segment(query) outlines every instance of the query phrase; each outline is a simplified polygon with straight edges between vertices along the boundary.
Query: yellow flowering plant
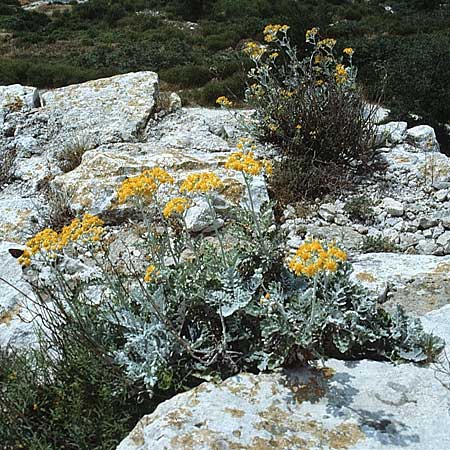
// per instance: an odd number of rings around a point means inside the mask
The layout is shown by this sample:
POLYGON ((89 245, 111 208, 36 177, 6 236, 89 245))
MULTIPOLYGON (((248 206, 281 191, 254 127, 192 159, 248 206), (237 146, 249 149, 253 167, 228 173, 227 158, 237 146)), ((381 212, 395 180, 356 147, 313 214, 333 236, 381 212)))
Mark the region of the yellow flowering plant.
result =
POLYGON ((317 27, 307 30, 305 37, 307 49, 306 56, 300 57, 296 47, 291 44, 288 25, 270 24, 264 28, 264 43, 250 42, 242 49, 254 65, 248 73, 249 83, 246 92, 246 101, 255 111, 253 126, 254 134, 262 141, 275 144, 288 157, 277 161, 273 185, 274 191, 282 202, 293 202, 305 197, 329 192, 333 186, 339 186, 349 168, 356 165, 367 168, 374 154, 373 145, 376 107, 368 107, 356 82, 357 70, 353 63, 354 48, 348 47, 338 51, 338 42, 332 37, 323 37, 317 27), (321 177, 317 175, 318 170, 328 177, 329 183, 317 182, 321 177))
MULTIPOLYGON (((438 352, 441 342, 425 334, 399 310, 393 320, 387 312, 380 310, 377 300, 350 278, 351 266, 344 251, 337 244, 307 239, 292 256, 287 256, 285 236, 275 221, 271 205, 255 207, 251 185, 255 177, 270 174, 270 162, 256 158, 255 144, 250 139, 241 139, 225 163, 225 168, 245 181, 249 203, 230 208, 227 226, 219 229, 214 199, 224 187, 223 179, 213 172, 191 173, 178 182, 166 171, 157 166, 125 181, 117 188, 123 199, 141 210, 146 231, 136 265, 134 253, 125 251, 125 269, 120 269, 103 236, 104 225, 100 218, 86 214, 58 232, 47 228, 29 240, 21 262, 25 265, 39 254, 58 255, 68 246, 76 243, 72 257, 76 256, 77 246, 102 244, 102 252, 92 252, 93 274, 84 279, 66 281, 64 270, 59 271, 52 286, 43 290, 42 298, 52 299, 52 312, 44 316, 52 345, 60 349, 62 333, 71 332, 70 350, 75 342, 103 363, 108 373, 113 372, 123 384, 147 399, 157 399, 174 394, 205 380, 219 380, 243 371, 264 371, 326 357, 358 358, 369 357, 399 359, 414 356, 416 361, 425 361, 438 352), (189 229, 185 218, 194 202, 206 202, 215 240, 189 229)), ((43 258, 53 268, 57 268, 59 258, 43 258)))
POLYGON ((86 213, 81 220, 77 218, 73 219, 71 223, 65 227, 59 232, 49 228, 44 229, 26 242, 26 247, 22 255, 18 258, 19 263, 26 267, 30 265, 33 257, 40 256, 46 258, 54 258, 70 244, 78 243, 83 244, 95 243, 100 241, 104 231, 103 227, 104 223, 101 219, 96 216, 86 213))

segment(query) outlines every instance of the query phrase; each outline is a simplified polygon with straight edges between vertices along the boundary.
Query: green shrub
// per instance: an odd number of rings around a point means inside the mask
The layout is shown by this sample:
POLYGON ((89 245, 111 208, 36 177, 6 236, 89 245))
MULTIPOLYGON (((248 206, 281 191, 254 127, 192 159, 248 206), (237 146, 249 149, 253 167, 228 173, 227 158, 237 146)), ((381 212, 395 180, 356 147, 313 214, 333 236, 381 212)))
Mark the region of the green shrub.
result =
POLYGON ((215 52, 232 47, 236 45, 240 38, 239 34, 236 33, 230 30, 220 34, 207 36, 204 42, 208 50, 215 52))
POLYGON ((34 60, 22 60, 0 59, 0 84, 11 84, 19 82, 25 85, 33 85, 37 87, 53 88, 62 86, 66 84, 78 83, 99 77, 107 74, 104 72, 99 72, 92 69, 88 69, 75 65, 60 63, 49 64, 37 62, 34 60))
POLYGON ((117 365, 108 360, 105 347, 110 351, 114 343, 105 341, 110 336, 95 319, 95 310, 77 302, 77 298, 72 298, 72 315, 76 308, 81 315, 77 317, 79 329, 74 328, 69 319, 63 324, 48 312, 45 326, 56 327, 53 338, 42 339, 40 348, 14 352, 0 351, 0 439, 3 450, 69 450, 78 449, 111 450, 118 444, 140 418, 154 407, 148 399, 138 396, 139 386, 131 384, 117 365), (84 336, 79 336, 83 326, 90 327, 84 329, 84 336), (85 338, 89 338, 91 344, 87 345, 85 338), (92 347, 92 342, 97 342, 96 347, 92 347))
POLYGON ((360 250, 363 253, 394 253, 400 251, 399 247, 389 238, 380 234, 378 235, 371 235, 365 236, 361 245, 360 250))
POLYGON ((161 80, 184 88, 195 87, 199 87, 204 85, 212 79, 213 75, 207 66, 187 65, 185 66, 177 66, 161 71, 160 76, 161 80))
POLYGON ((225 94, 234 100, 238 101, 243 98, 244 92, 244 83, 240 74, 236 74, 223 80, 212 80, 205 85, 201 90, 199 96, 202 104, 209 105, 214 105, 218 97, 225 94))
POLYGON ((374 212, 373 208, 375 203, 368 197, 364 195, 351 198, 345 205, 343 209, 348 214, 350 219, 354 221, 365 222, 370 222, 374 217, 374 212))

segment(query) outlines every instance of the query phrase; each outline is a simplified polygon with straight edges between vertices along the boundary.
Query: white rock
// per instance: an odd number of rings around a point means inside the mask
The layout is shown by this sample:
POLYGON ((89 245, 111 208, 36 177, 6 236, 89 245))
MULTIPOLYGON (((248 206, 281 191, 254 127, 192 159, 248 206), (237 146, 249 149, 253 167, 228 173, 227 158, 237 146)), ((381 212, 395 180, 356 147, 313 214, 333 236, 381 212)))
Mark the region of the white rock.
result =
MULTIPOLYGON (((126 212, 127 206, 121 206, 117 204, 117 191, 125 178, 139 174, 142 170, 159 166, 171 173, 178 182, 191 173, 207 170, 214 171, 222 178, 224 186, 220 193, 223 200, 227 202, 228 207, 232 204, 247 203, 247 192, 242 176, 238 173, 229 173, 223 169, 223 165, 230 154, 222 152, 210 153, 201 151, 169 148, 165 149, 157 149, 151 144, 112 144, 99 147, 94 150, 87 151, 83 156, 81 165, 71 172, 55 177, 52 183, 52 187, 67 194, 71 200, 73 209, 78 212, 89 212, 93 214, 113 215, 120 218, 126 212)), ((251 184, 252 195, 256 211, 268 200, 267 190, 263 178, 255 177, 251 184)))
MULTIPOLYGON (((327 369, 315 370, 306 368, 287 371, 283 373, 237 375, 219 384, 205 383, 190 391, 178 395, 159 405, 153 413, 142 418, 130 434, 122 442, 116 450, 169 450, 254 449, 319 450, 323 449, 374 450, 441 450, 450 448, 450 423, 448 391, 436 378, 433 367, 422 367, 411 364, 394 365, 387 362, 363 361, 348 362, 331 359, 326 362, 327 369)), ((424 326, 444 338, 449 339, 450 306, 424 317, 424 326)))
POLYGON ((169 110, 172 112, 174 112, 182 108, 182 102, 180 97, 177 93, 173 92, 172 92, 169 97, 169 110))
POLYGON ((4 241, 0 243, 0 263, 1 271, 0 275, 5 281, 0 280, 0 348, 5 348, 9 346, 17 348, 28 348, 36 342, 36 336, 34 332, 33 325, 22 320, 19 315, 27 319, 31 319, 32 317, 27 309, 29 305, 26 296, 34 297, 30 285, 23 279, 22 268, 15 258, 13 258, 9 252, 10 249, 23 249, 23 247, 11 242, 4 241))
POLYGON ((2 240, 7 241, 21 243, 35 231, 36 221, 36 212, 33 200, 17 196, 4 192, 0 194, 0 243, 2 240))
POLYGON ((321 218, 328 222, 333 222, 334 219, 338 211, 335 205, 330 203, 325 203, 321 205, 320 206, 318 213, 321 218))
POLYGON ((38 90, 34 87, 23 86, 19 84, 12 84, 14 85, 0 86, 0 110, 5 109, 21 110, 24 107, 34 108, 40 105, 38 90))
POLYGON ((436 242, 439 246, 443 247, 445 254, 450 254, 450 231, 445 231, 442 235, 437 238, 436 242))
POLYGON ((396 144, 400 143, 404 140, 406 136, 407 126, 407 122, 389 122, 389 123, 377 126, 376 135, 375 141, 377 146, 383 146, 396 144))
POLYGON ((422 230, 428 229, 437 225, 438 224, 438 220, 436 218, 432 217, 420 217, 418 220, 418 227, 422 230))
POLYGON ((444 228, 449 229, 450 229, 450 215, 448 216, 446 216, 441 219, 441 222, 444 228))
POLYGON ((448 197, 449 191, 446 189, 442 189, 433 194, 437 201, 442 202, 446 201, 448 197))
POLYGON ((411 142, 421 150, 426 152, 429 151, 439 151, 439 145, 436 139, 435 132, 433 128, 427 125, 420 125, 407 130, 407 140, 411 142))
MULTIPOLYGON (((447 256, 443 257, 427 255, 409 255, 394 253, 374 253, 357 256, 352 262, 354 271, 352 277, 360 282, 373 292, 377 294, 383 291, 386 284, 400 288, 404 287, 416 279, 424 277, 438 278, 442 275, 446 275, 447 284, 450 286, 450 257, 447 256)), ((430 292, 423 292, 429 302, 430 296, 430 292)))
POLYGON ((197 199, 192 207, 187 210, 185 218, 188 231, 193 233, 202 232, 208 232, 223 227, 224 221, 219 215, 220 206, 224 206, 223 202, 220 202, 219 198, 215 197, 213 200, 213 206, 217 215, 215 219, 213 214, 206 200, 201 198, 197 199))
POLYGON ((427 239, 423 239, 419 241, 416 247, 416 249, 419 254, 428 255, 433 255, 436 250, 436 245, 435 240, 431 239, 431 235, 427 236, 424 236, 429 238, 427 239))
POLYGON ((83 135, 97 145, 105 143, 133 141, 137 140, 143 132, 154 110, 158 91, 158 76, 153 72, 135 72, 64 87, 44 93, 40 96, 44 105, 43 111, 50 113, 50 126, 57 127, 57 135, 54 140, 62 140, 68 136, 83 135))
POLYGON ((392 198, 386 197, 388 198, 384 198, 382 203, 384 208, 390 216, 398 217, 402 216, 404 213, 404 208, 401 202, 398 201, 392 198))

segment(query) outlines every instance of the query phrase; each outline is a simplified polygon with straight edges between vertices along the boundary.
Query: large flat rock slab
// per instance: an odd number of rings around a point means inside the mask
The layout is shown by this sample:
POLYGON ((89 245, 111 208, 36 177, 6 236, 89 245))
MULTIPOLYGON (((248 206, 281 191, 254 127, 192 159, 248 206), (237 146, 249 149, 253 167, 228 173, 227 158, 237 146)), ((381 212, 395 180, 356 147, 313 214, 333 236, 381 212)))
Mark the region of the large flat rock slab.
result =
MULTIPOLYGON (((181 394, 159 405, 153 414, 144 417, 130 434, 119 446, 117 450, 267 450, 329 450, 333 449, 358 450, 442 450, 450 448, 450 393, 436 378, 434 369, 407 364, 401 365, 366 360, 355 362, 328 360, 326 370, 302 369, 285 373, 263 374, 258 375, 244 374, 230 378, 221 384, 205 383, 187 393, 181 394)), ((450 306, 441 310, 439 315, 432 313, 427 321, 427 328, 442 332, 441 337, 450 337, 450 306)))
POLYGON ((391 253, 373 253, 357 256, 353 262, 354 273, 353 277, 377 295, 385 302, 383 306, 389 309, 400 303, 410 314, 421 315, 450 303, 450 256, 414 255, 391 253))
POLYGON ((146 141, 158 148, 186 148, 214 152, 229 151, 239 137, 248 136, 248 132, 245 128, 244 123, 252 114, 252 110, 243 110, 232 113, 228 110, 213 108, 184 108, 164 117, 160 122, 150 122, 147 130, 146 141))
MULTIPOLYGON (((156 99, 158 95, 158 75, 153 72, 136 72, 107 78, 90 81, 49 91, 41 95, 44 111, 48 111, 51 118, 49 122, 56 122, 57 133, 62 143, 64 137, 70 137, 83 135, 93 144, 97 145, 106 143, 134 141, 138 140, 154 110, 156 99)), ((58 141, 58 136, 53 138, 58 141)))
MULTIPOLYGON (((177 180, 181 180, 191 173, 201 171, 214 171, 223 179, 224 187, 221 192, 223 198, 231 203, 238 203, 245 198, 245 186, 242 178, 239 174, 229 173, 222 167, 229 156, 228 152, 206 152, 193 149, 167 148, 158 149, 150 143, 132 144, 123 144, 105 145, 87 152, 83 155, 82 164, 72 171, 57 177, 53 181, 53 187, 67 194, 71 199, 71 205, 78 212, 88 212, 94 214, 120 216, 126 207, 117 204, 117 191, 123 181, 128 177, 137 175, 143 171, 157 166, 165 169, 177 180)), ((256 176, 252 183, 256 204, 259 205, 268 199, 266 187, 262 178, 256 176)))

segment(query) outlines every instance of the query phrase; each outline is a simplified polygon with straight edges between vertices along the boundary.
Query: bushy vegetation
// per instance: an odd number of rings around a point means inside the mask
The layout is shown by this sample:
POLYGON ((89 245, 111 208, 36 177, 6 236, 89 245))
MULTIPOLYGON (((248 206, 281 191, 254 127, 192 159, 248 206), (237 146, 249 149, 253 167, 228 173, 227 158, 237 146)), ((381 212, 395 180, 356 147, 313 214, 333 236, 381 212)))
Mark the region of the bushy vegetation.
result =
POLYGON ((294 43, 303 57, 305 32, 314 25, 319 27, 324 36, 338 39, 342 46, 355 48, 354 62, 360 69, 360 79, 369 93, 378 91, 379 82, 387 73, 385 102, 397 112, 412 112, 423 116, 428 123, 449 121, 449 89, 447 81, 450 64, 447 54, 450 36, 448 25, 449 3, 431 0, 389 1, 393 13, 386 9, 382 1, 285 0, 274 2, 267 0, 173 0, 169 1, 143 0, 132 2, 128 0, 91 0, 83 4, 66 6, 41 12, 22 10, 16 0, 0 0, 0 28, 14 36, 0 42, 0 84, 19 82, 40 87, 53 87, 134 70, 152 70, 161 72, 162 80, 171 84, 167 88, 184 89, 186 101, 212 105, 215 96, 202 92, 203 85, 212 91, 217 83, 226 82, 232 91, 228 95, 236 100, 242 99, 247 66, 242 61, 240 50, 245 39, 260 39, 260 31, 268 23, 285 23, 291 27, 294 43), (240 80, 240 85, 236 90, 237 84, 229 79, 240 80), (180 69, 186 65, 187 75, 180 69), (189 25, 186 20, 196 22, 189 25))
POLYGON ((35 288, 39 295, 36 308, 43 320, 41 348, 26 356, 20 353, 7 355, 8 364, 0 364, 0 439, 6 449, 112 449, 139 416, 164 399, 207 380, 219 380, 242 371, 258 372, 296 364, 314 363, 317 358, 336 357, 346 359, 370 358, 401 361, 429 362, 443 349, 441 340, 425 333, 418 320, 409 319, 400 308, 392 315, 381 309, 368 292, 350 279, 351 267, 344 252, 335 245, 314 240, 306 241, 292 254, 286 254, 283 235, 274 223, 270 205, 255 205, 251 188, 253 177, 271 174, 271 163, 254 158, 251 141, 242 140, 224 166, 240 177, 246 189, 243 206, 236 208, 225 228, 220 230, 215 204, 216 197, 225 187, 221 178, 213 172, 194 172, 177 184, 169 173, 157 167, 125 180, 117 190, 118 203, 133 206, 142 214, 142 257, 137 261, 130 259, 115 262, 110 254, 101 219, 87 214, 57 231, 46 228, 27 242, 27 248, 19 259, 30 275, 46 270, 46 277, 38 278, 35 288), (186 219, 193 204, 204 204, 214 236, 209 239, 189 233, 186 219), (76 271, 66 269, 78 264, 76 271))
POLYGON ((394 243, 390 238, 380 234, 378 235, 371 235, 365 236, 361 245, 360 249, 361 253, 392 253, 399 252, 400 250, 399 246, 394 243))
MULTIPOLYGON (((249 55, 253 65, 248 74, 249 86, 246 92, 246 100, 254 110, 253 132, 261 141, 273 143, 282 150, 282 158, 276 162, 273 186, 277 199, 284 203, 306 198, 312 198, 333 192, 350 180, 349 171, 368 169, 374 158, 375 115, 378 108, 368 106, 356 84, 356 69, 352 63, 354 51, 351 47, 344 48, 341 55, 335 54, 336 39, 321 38, 317 27, 306 31, 306 40, 309 50, 303 58, 299 58, 299 53, 288 36, 289 25, 267 25, 264 30, 264 43, 249 41, 243 52, 249 55)), ((228 107, 229 99, 217 101, 228 107)))
POLYGON ((373 208, 375 206, 373 201, 368 197, 364 195, 360 195, 350 199, 345 205, 343 209, 348 215, 351 220, 366 223, 370 222, 374 218, 375 214, 373 208))

